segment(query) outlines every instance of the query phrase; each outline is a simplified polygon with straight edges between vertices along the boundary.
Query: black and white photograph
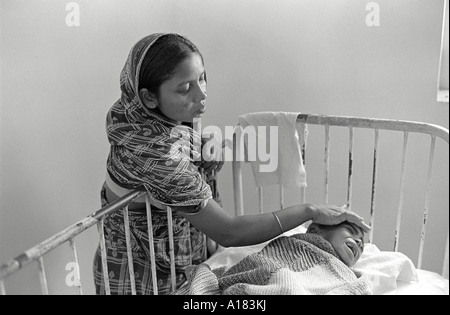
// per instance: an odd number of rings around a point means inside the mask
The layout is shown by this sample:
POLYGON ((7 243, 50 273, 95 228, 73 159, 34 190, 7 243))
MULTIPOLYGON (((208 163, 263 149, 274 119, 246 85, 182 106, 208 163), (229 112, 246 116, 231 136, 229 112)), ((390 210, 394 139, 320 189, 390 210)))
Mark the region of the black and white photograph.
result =
POLYGON ((0 295, 152 295, 172 295, 173 302, 167 301, 170 311, 232 312, 236 311, 277 312, 280 305, 298 307, 289 297, 279 302, 273 296, 322 295, 449 295, 449 0, 0 0, 0 295))

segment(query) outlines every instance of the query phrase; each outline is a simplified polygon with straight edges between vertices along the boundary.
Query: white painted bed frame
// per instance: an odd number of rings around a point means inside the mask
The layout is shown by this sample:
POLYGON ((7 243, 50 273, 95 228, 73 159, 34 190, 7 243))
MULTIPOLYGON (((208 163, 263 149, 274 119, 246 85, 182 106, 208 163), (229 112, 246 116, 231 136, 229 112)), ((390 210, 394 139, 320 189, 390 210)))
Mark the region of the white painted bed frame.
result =
MULTIPOLYGON (((366 128, 374 130, 375 137, 374 142, 373 169, 370 221, 372 225, 375 209, 375 201, 378 163, 377 156, 380 130, 389 130, 403 132, 404 136, 401 172, 401 179, 395 238, 395 250, 398 250, 398 240, 403 206, 405 173, 406 169, 408 141, 410 133, 421 133, 430 135, 431 140, 425 201, 417 267, 421 268, 426 231, 431 189, 431 182, 435 153, 436 138, 441 138, 448 146, 449 140, 449 130, 440 126, 418 122, 352 117, 313 115, 299 115, 298 124, 302 153, 305 157, 306 147, 304 132, 306 125, 322 125, 325 129, 325 148, 324 203, 328 202, 329 151, 330 139, 330 126, 338 126, 348 128, 349 132, 349 171, 347 191, 347 203, 350 207, 352 200, 352 188, 353 184, 352 171, 354 132, 354 128, 366 128)), ((147 207, 147 216, 151 219, 150 197, 143 192, 135 191, 121 198, 115 202, 93 213, 5 263, 0 268, 0 295, 6 294, 5 285, 6 279, 29 264, 36 261, 38 265, 42 294, 49 294, 43 257, 48 253, 67 242, 71 248, 73 261, 78 265, 78 255, 74 240, 79 235, 94 225, 98 225, 106 290, 107 294, 110 293, 106 261, 105 240, 103 232, 103 220, 107 215, 120 210, 124 211, 124 221, 127 245, 130 278, 132 282, 132 292, 136 294, 134 279, 134 274, 130 244, 130 233, 128 221, 128 206, 132 201, 145 195, 147 207)), ((233 165, 233 179, 236 215, 242 215, 244 211, 243 195, 242 162, 234 160, 233 165)), ((168 207, 169 249, 171 260, 172 289, 175 289, 175 272, 172 216, 172 210, 168 207)), ((153 238, 152 220, 148 220, 150 253, 151 257, 154 293, 158 294, 155 264, 155 252, 153 238)), ((443 263, 442 275, 448 279, 449 251, 449 240, 447 231, 446 251, 443 263)), ((284 208, 284 189, 280 186, 280 207, 284 208)), ((263 190, 259 188, 260 211, 263 212, 263 190)), ((305 201, 306 188, 301 190, 301 202, 305 201)), ((83 295, 83 289, 81 281, 78 286, 78 292, 83 295)), ((373 237, 373 230, 369 236, 371 242, 373 237)))

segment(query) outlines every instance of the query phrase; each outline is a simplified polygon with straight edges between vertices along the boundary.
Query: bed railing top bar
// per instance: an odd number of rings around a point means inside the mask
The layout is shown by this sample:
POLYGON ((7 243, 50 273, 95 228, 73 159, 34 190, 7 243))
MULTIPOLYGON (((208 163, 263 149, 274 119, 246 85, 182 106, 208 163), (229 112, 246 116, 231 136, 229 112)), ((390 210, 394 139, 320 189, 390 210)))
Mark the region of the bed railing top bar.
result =
POLYGON ((133 191, 107 206, 95 212, 74 224, 71 225, 65 229, 26 251, 2 265, 0 267, 0 280, 4 279, 10 275, 46 254, 60 245, 68 241, 99 222, 103 216, 116 212, 129 204, 134 200, 147 193, 143 191, 133 191))
POLYGON ((323 125, 364 128, 399 131, 406 131, 429 134, 439 137, 448 143, 449 143, 449 130, 441 126, 427 123, 411 121, 386 119, 365 118, 346 116, 336 116, 303 114, 299 114, 298 119, 299 124, 300 123, 323 125))

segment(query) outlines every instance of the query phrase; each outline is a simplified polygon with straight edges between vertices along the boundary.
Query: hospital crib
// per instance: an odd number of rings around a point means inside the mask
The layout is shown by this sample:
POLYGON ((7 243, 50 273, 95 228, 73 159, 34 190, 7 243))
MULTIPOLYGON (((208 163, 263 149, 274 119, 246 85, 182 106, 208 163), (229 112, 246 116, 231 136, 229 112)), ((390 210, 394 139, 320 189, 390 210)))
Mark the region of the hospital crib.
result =
MULTIPOLYGON (((347 159, 346 205, 352 208, 355 179, 355 140, 357 132, 361 130, 373 132, 373 143, 365 143, 365 147, 370 146, 372 151, 370 180, 371 184, 370 201, 370 223, 373 228, 369 236, 369 242, 373 242, 374 231, 383 228, 383 224, 378 224, 375 229, 375 216, 377 212, 378 171, 380 167, 379 150, 382 132, 393 132, 399 134, 403 140, 400 147, 401 161, 399 168, 399 180, 390 180, 391 191, 399 191, 391 210, 396 210, 395 231, 392 236, 393 240, 393 251, 398 251, 402 219, 405 215, 405 187, 408 181, 407 174, 418 167, 408 165, 408 152, 411 136, 419 134, 429 137, 428 159, 422 167, 426 169, 426 182, 423 192, 423 205, 417 206, 423 209, 419 239, 417 243, 418 253, 415 263, 418 269, 422 268, 426 242, 428 217, 435 209, 431 208, 432 182, 436 155, 443 151, 436 152, 437 141, 446 148, 448 154, 449 131, 440 126, 419 122, 353 117, 299 114, 297 124, 301 150, 308 175, 322 178, 322 203, 328 203, 330 194, 329 189, 330 178, 331 142, 333 128, 343 129, 348 135, 348 154, 347 159), (308 148, 323 148, 323 174, 311 174, 308 165, 308 148), (311 143, 311 139, 307 141, 306 130, 312 133, 311 126, 321 127, 324 134, 324 143, 311 143)), ((134 191, 106 207, 95 212, 3 264, 0 268, 0 295, 7 295, 6 284, 9 277, 13 277, 16 272, 32 263, 37 263, 42 294, 50 294, 47 282, 47 271, 44 265, 44 256, 58 247, 68 245, 71 250, 73 263, 78 267, 78 253, 75 242, 76 237, 88 229, 97 226, 99 234, 102 256, 105 257, 105 240, 103 232, 103 218, 117 211, 124 211, 124 224, 127 243, 130 279, 133 293, 135 291, 134 274, 130 244, 130 234, 128 218, 128 206, 133 200, 145 196, 147 207, 147 216, 151 217, 151 197, 141 191, 134 191)), ((236 158, 242 148, 239 144, 239 128, 235 128, 233 148, 235 157, 232 163, 235 210, 236 216, 246 213, 244 199, 246 182, 243 178, 245 161, 236 158)), ((449 250, 448 220, 441 220, 447 235, 439 242, 445 242, 444 253, 441 257, 431 257, 442 261, 441 275, 448 280, 449 250)), ((172 277, 172 289, 175 289, 175 271, 172 216, 172 210, 167 207, 169 234, 169 254, 171 258, 170 270, 172 277)), ((148 220, 150 254, 152 265, 152 280, 154 293, 158 295, 153 237, 152 220, 148 220)), ((264 195, 263 188, 256 188, 259 212, 264 212, 264 195)), ((285 188, 280 185, 278 208, 285 207, 285 188)), ((307 187, 298 192, 299 202, 304 203, 309 201, 306 195, 307 187)), ((106 292, 109 293, 108 273, 105 260, 103 259, 106 292)), ((79 281, 77 285, 79 294, 83 294, 83 285, 79 281)), ((446 190, 448 194, 448 174, 446 174, 446 190)), ((419 150, 427 150, 422 145, 419 150)), ((82 279, 78 273, 77 279, 82 279)))

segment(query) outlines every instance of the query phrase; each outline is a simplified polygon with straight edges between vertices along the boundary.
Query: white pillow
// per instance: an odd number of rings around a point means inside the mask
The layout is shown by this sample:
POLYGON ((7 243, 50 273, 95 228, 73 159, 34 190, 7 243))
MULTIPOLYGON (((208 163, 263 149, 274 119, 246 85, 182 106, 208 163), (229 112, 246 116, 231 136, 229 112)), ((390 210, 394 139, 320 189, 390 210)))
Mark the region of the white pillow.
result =
POLYGON ((412 261, 405 255, 399 252, 380 251, 375 244, 367 243, 369 244, 365 244, 364 251, 357 263, 352 268, 353 270, 361 272, 370 278, 373 284, 373 293, 377 295, 397 289, 397 281, 412 282, 417 282, 418 278, 416 269, 412 261))

